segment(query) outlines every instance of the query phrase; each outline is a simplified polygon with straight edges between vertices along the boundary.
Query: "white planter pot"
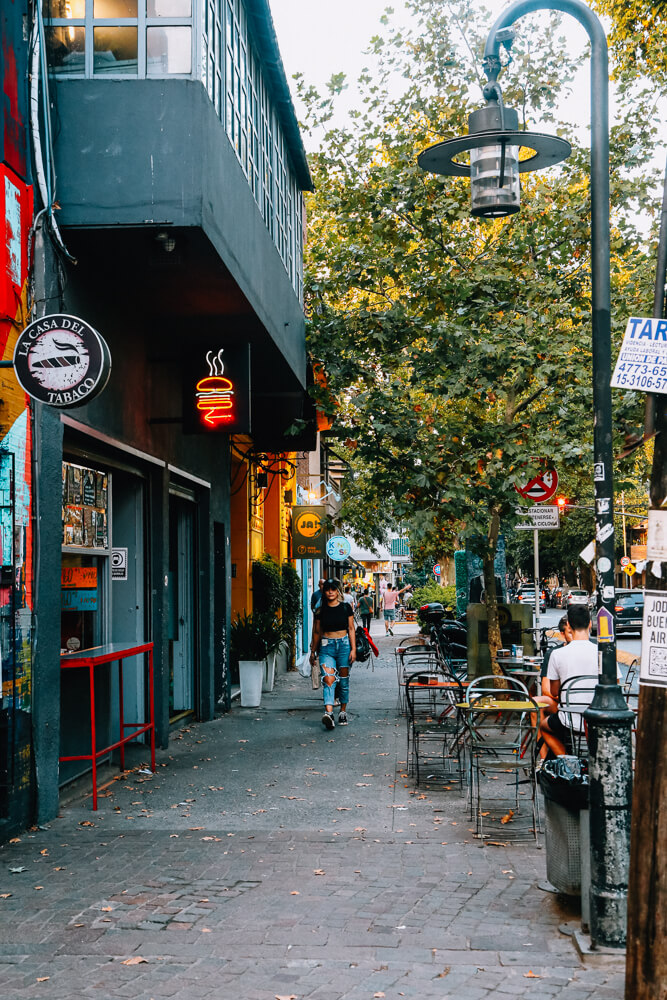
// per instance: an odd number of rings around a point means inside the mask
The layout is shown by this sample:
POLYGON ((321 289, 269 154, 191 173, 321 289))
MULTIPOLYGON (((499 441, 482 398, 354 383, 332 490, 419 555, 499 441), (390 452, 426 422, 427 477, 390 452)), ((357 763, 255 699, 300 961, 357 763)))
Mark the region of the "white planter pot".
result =
POLYGON ((273 690, 275 681, 275 672, 276 652, 272 651, 268 655, 264 662, 264 669, 262 685, 262 692, 270 692, 273 690))
POLYGON ((241 707, 258 707, 261 702, 262 685, 264 674, 265 664, 265 660, 251 661, 240 660, 239 663, 239 671, 241 694, 241 707))

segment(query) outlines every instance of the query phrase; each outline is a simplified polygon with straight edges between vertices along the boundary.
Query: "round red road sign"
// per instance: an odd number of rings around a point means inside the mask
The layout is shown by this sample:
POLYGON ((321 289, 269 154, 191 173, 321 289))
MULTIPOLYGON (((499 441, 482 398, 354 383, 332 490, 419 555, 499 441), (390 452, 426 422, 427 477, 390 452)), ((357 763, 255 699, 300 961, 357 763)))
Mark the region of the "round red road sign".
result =
POLYGON ((631 561, 629 557, 625 556, 620 559, 620 566, 625 567, 629 565, 631 561))
POLYGON ((548 470, 536 476, 527 483, 523 487, 515 486, 516 491, 524 498, 535 503, 542 503, 551 499, 556 493, 558 486, 558 476, 555 470, 548 470))

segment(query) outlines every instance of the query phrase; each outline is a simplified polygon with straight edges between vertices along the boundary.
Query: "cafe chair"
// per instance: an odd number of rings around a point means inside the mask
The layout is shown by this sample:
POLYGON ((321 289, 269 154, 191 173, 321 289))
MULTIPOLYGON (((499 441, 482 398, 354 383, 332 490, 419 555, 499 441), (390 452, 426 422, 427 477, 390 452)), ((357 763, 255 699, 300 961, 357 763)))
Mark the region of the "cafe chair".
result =
MULTIPOLYGON (((539 707, 529 694, 525 684, 518 679, 489 675, 474 680, 469 684, 463 712, 466 727, 468 752, 471 819, 476 823, 476 836, 481 839, 491 836, 485 819, 490 816, 490 822, 503 816, 502 839, 516 839, 525 834, 525 824, 515 821, 525 810, 525 797, 520 794, 520 784, 528 793, 532 826, 529 831, 537 844, 539 825, 535 768, 537 723, 539 718, 539 707)), ((497 827, 492 833, 500 833, 497 827)))
POLYGON ((559 692, 559 713, 569 732, 571 746, 566 748, 571 755, 588 759, 587 724, 583 714, 589 706, 592 701, 598 682, 597 676, 585 675, 579 675, 570 678, 563 683, 559 692))
POLYGON ((407 707, 408 751, 407 757, 409 772, 414 774, 416 784, 419 785, 425 772, 439 769, 447 780, 461 781, 464 773, 463 752, 464 726, 460 710, 458 706, 465 696, 465 688, 457 681, 449 677, 440 670, 420 671, 408 675, 405 685, 405 694, 407 707))
POLYGON ((438 651, 428 642, 415 642, 414 640, 422 637, 409 637, 410 643, 403 639, 395 650, 398 690, 397 713, 402 714, 406 713, 405 688, 406 678, 417 670, 439 670, 439 661, 438 651), (401 645, 404 641, 407 645, 401 645))

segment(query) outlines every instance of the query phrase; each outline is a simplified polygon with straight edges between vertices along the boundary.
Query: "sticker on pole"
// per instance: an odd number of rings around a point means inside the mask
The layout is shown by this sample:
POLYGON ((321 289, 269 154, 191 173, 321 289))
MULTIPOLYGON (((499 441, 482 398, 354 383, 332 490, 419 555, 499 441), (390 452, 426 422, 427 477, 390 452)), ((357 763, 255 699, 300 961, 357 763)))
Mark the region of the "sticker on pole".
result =
POLYGON ((516 491, 525 499, 531 500, 535 503, 544 503, 554 496, 558 487, 558 476, 555 470, 548 470, 536 476, 523 486, 521 487, 515 485, 516 491))
POLYGON ((611 387, 621 388, 653 393, 667 393, 667 319, 629 317, 620 351, 611 382, 611 387))
POLYGON ((645 591, 645 597, 643 623, 641 663, 639 680, 641 684, 652 686, 667 687, 667 592, 651 591, 645 591))
POLYGON ((609 643, 614 641, 614 620, 612 614, 606 608, 602 607, 597 614, 597 629, 598 643, 609 643))

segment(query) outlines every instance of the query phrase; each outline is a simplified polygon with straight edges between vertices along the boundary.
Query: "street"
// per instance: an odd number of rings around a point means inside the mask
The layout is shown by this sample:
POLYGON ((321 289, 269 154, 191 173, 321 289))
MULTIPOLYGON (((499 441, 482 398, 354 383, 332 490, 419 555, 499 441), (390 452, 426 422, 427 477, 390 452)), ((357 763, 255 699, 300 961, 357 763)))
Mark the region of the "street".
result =
POLYGON ((123 775, 110 769, 102 784, 99 812, 92 813, 89 784, 83 783, 48 828, 28 831, 0 849, 0 994, 8 1000, 118 998, 128 1000, 218 998, 316 1000, 417 997, 429 1000, 481 1000, 486 997, 555 997, 561 1000, 619 1000, 623 995, 623 960, 607 956, 584 963, 559 925, 577 926, 578 901, 539 890, 545 875, 545 852, 526 839, 511 841, 520 830, 519 816, 498 828, 500 834, 485 848, 473 837, 466 798, 454 780, 416 787, 405 771, 405 720, 396 714, 396 676, 393 647, 413 626, 398 626, 396 639, 377 636, 382 658, 353 670, 349 726, 328 732, 321 727, 321 693, 296 673, 283 676, 257 709, 235 709, 212 723, 183 725, 159 755, 156 775, 146 770, 146 750, 134 747, 133 770, 123 775))

